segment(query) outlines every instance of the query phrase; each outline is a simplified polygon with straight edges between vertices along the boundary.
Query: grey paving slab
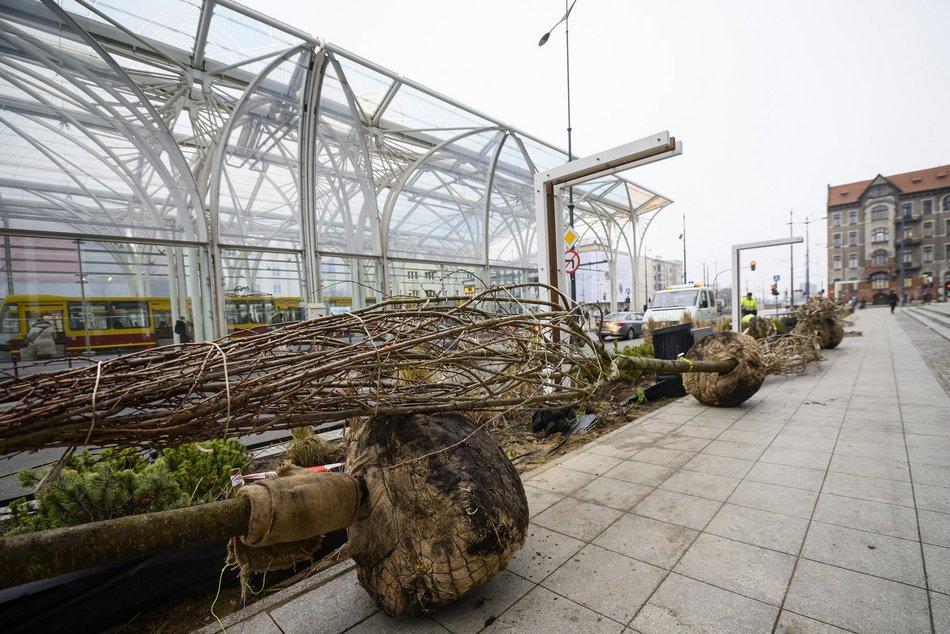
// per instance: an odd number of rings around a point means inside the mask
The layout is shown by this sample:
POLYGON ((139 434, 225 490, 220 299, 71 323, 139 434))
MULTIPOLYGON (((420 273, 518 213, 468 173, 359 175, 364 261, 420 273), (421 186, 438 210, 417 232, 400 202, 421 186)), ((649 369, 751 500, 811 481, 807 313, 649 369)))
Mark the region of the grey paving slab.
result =
POLYGON ((895 461, 906 460, 908 456, 908 451, 903 445, 874 443, 851 440, 842 440, 836 444, 834 452, 836 454, 848 455, 890 460, 895 461))
POLYGON ((826 469, 832 456, 831 452, 824 452, 813 450, 804 450, 784 447, 770 446, 761 456, 759 460, 763 462, 778 464, 789 466, 822 470, 826 469))
POLYGON ((941 448, 929 446, 924 447, 914 446, 907 446, 907 453, 912 465, 923 464, 950 467, 950 452, 941 448))
POLYGON ((828 564, 916 586, 925 587, 923 561, 919 542, 813 521, 808 531, 802 552, 802 557, 828 564))
POLYGON ((727 632, 757 634, 771 631, 779 611, 775 607, 675 573, 667 578, 630 624, 633 629, 644 634, 667 634, 671 632, 703 632, 714 633, 727 632))
POLYGON ((626 514, 592 541, 596 545, 669 570, 676 562, 698 535, 698 531, 645 517, 632 514, 626 514))
POLYGON ((629 622, 667 575, 667 570, 646 563, 591 544, 585 547, 544 581, 543 586, 596 612, 624 624, 629 622))
POLYGON ((940 486, 935 486, 924 484, 914 483, 913 487, 916 500, 917 508, 944 513, 950 513, 950 489, 940 486))
POLYGON ((950 634, 950 596, 937 593, 931 591, 930 596, 933 615, 933 619, 935 627, 933 631, 937 634, 950 634))
POLYGON ((687 437, 692 437, 709 440, 714 439, 724 430, 720 427, 714 427, 698 424, 688 424, 682 426, 676 430, 675 434, 687 437))
POLYGON ((785 607, 794 612, 840 627, 857 632, 925 632, 930 630, 930 618, 927 594, 923 589, 809 560, 802 560, 796 569, 790 585, 785 607))
POLYGON ((751 444, 769 445, 778 433, 776 432, 752 431, 737 429, 734 426, 724 432, 716 439, 721 441, 751 444))
POLYGON ((833 634, 846 633, 850 631, 843 629, 812 619, 794 613, 787 610, 782 610, 775 630, 775 634, 833 634))
POLYGON ((771 448, 778 448, 829 453, 833 451, 836 441, 836 437, 828 438, 820 437, 816 435, 804 435, 795 432, 798 430, 786 430, 777 434, 770 445, 771 448))
POLYGON ((839 495, 904 506, 914 507, 913 493, 911 483, 894 480, 830 472, 826 476, 822 492, 839 495))
POLYGON ((734 504, 807 519, 811 516, 818 492, 746 480, 740 483, 728 501, 734 504))
POLYGON ((674 468, 651 464, 634 460, 628 460, 618 465, 606 473, 606 477, 653 487, 658 485, 675 472, 674 468))
POLYGON ((939 513, 925 510, 918 510, 917 514, 919 522, 921 538, 922 542, 946 547, 950 547, 950 514, 939 513))
POLYGON ((634 513, 662 521, 698 530, 702 529, 716 513, 721 506, 721 502, 668 490, 657 489, 646 497, 632 509, 634 513))
POLYGON ((528 479, 526 483, 533 487, 556 493, 569 494, 594 480, 597 476, 591 474, 573 470, 557 465, 542 472, 528 479))
POLYGON ((709 439, 705 439, 671 434, 662 440, 658 441, 657 446, 661 448, 671 449, 694 453, 699 452, 709 444, 709 439))
POLYGON ((524 547, 514 555, 508 566, 508 570, 526 579, 538 583, 550 574, 577 552, 585 545, 584 541, 555 532, 533 523, 529 524, 528 535, 524 547))
POLYGON ((525 482, 524 487, 530 515, 533 516, 543 511, 564 498, 563 494, 557 493, 543 489, 536 488, 525 482))
MULTIPOLYGON (((507 571, 502 571, 487 583, 459 602, 441 609, 429 615, 432 621, 439 625, 439 631, 449 631, 455 634, 473 634, 480 631, 490 622, 533 589, 535 584, 519 576, 507 571)), ((388 619, 389 623, 402 621, 402 619, 388 619)), ((421 621, 421 619, 410 619, 410 621, 421 621)), ((415 630, 405 630, 410 633, 415 630)), ((384 632, 391 630, 380 630, 384 632)))
POLYGON ((700 454, 695 456, 687 463, 683 467, 683 469, 733 478, 742 478, 752 469, 755 464, 753 461, 705 454, 700 454))
POLYGON ((599 476, 602 475, 621 462, 621 458, 606 456, 588 452, 582 452, 558 463, 564 467, 572 470, 579 471, 599 476))
POLYGON ((599 534, 623 514, 623 511, 572 497, 567 497, 553 505, 533 518, 533 523, 572 537, 588 542, 599 534))
POLYGON ((596 479, 575 492, 572 496, 622 511, 628 511, 652 491, 653 487, 604 476, 596 479))
POLYGON ((583 606, 542 587, 538 586, 502 614, 483 631, 489 633, 503 632, 539 634, 550 634, 554 632, 582 632, 594 634, 606 634, 622 632, 625 626, 583 606))
POLYGON ((780 606, 795 564, 795 557, 775 551, 713 535, 701 534, 674 567, 673 572, 776 606, 780 606))
POLYGON ((293 602, 282 605, 270 611, 270 616, 283 632, 288 633, 305 632, 323 634, 333 634, 344 631, 369 617, 378 611, 377 606, 363 588, 358 584, 355 570, 329 581, 327 584, 295 598, 293 602))
POLYGON ((828 471, 861 476, 897 480, 910 482, 910 468, 906 460, 899 461, 837 454, 833 457, 828 471))
POLYGON ((757 462, 745 478, 750 481, 815 491, 820 491, 825 475, 825 471, 816 469, 806 468, 766 462, 757 462))
POLYGON ((750 544, 794 555, 800 551, 808 526, 808 520, 726 503, 705 528, 705 532, 750 544))
POLYGON ((660 489, 674 491, 709 499, 721 501, 725 501, 731 494, 740 481, 738 478, 717 475, 682 469, 665 480, 659 487, 660 489))
POLYGON ((932 465, 916 465, 913 470, 913 479, 915 483, 932 485, 950 487, 950 467, 944 467, 932 465))
POLYGON ((763 454, 766 449, 765 445, 756 444, 740 443, 728 441, 721 441, 717 439, 709 443, 700 453, 714 455, 744 459, 749 460, 756 460, 763 454))
POLYGON ((636 461, 668 467, 677 468, 689 461, 696 454, 693 452, 684 451, 659 447, 649 447, 638 452, 633 456, 636 461))
POLYGON ((950 548, 946 548, 927 544, 923 544, 923 549, 924 559, 926 566, 927 576, 930 589, 945 594, 950 595, 950 548))

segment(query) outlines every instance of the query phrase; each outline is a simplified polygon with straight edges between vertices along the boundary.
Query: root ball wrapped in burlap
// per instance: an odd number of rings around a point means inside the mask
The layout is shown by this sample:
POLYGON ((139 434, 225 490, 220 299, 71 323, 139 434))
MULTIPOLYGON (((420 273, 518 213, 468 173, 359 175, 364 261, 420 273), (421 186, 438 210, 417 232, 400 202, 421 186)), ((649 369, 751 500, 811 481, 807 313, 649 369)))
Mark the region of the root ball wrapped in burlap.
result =
POLYGON ((706 336, 694 345, 685 357, 692 361, 708 361, 734 359, 740 363, 733 371, 725 374, 702 372, 683 374, 683 384, 688 393, 701 402, 709 406, 726 407, 740 405, 758 391, 766 375, 766 370, 761 346, 750 336, 727 331, 706 336))
POLYGON ((350 439, 348 472, 365 482, 368 497, 353 525, 348 529, 350 553, 357 565, 359 581, 388 615, 407 616, 428 612, 466 596, 507 566, 513 554, 523 546, 528 523, 527 500, 518 474, 495 441, 460 414, 449 413, 376 418, 355 431, 350 439))

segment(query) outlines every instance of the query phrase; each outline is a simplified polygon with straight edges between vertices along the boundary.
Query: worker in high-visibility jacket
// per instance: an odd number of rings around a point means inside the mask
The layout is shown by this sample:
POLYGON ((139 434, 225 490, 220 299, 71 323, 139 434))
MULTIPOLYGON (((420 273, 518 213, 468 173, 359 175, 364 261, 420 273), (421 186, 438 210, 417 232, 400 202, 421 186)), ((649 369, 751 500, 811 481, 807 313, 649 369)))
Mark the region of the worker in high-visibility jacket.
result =
POLYGON ((757 303, 753 296, 752 292, 748 292, 745 297, 741 298, 740 303, 741 316, 746 316, 747 314, 756 315, 757 313, 757 303))

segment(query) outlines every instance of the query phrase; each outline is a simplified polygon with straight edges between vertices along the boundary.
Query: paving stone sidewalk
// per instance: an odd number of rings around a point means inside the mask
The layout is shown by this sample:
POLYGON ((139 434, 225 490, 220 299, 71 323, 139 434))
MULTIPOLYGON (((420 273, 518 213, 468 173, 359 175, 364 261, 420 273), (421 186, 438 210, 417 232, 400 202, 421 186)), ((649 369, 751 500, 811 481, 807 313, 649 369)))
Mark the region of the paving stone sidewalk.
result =
POLYGON ((950 401, 889 309, 874 308, 856 313, 854 327, 864 335, 850 337, 801 377, 769 377, 758 394, 739 409, 709 409, 687 396, 523 477, 532 515, 528 541, 505 572, 459 604, 424 617, 399 621, 383 615, 358 585, 351 564, 343 564, 224 620, 229 632, 257 633, 508 632, 549 634, 553 632, 950 632, 950 401))

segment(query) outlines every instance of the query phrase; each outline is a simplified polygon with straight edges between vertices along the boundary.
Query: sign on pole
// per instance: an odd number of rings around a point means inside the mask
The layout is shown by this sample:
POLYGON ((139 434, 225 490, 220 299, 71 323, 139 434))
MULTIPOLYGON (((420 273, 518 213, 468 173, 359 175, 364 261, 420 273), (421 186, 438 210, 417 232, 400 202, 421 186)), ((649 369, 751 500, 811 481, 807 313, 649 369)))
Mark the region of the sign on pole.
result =
POLYGON ((573 249, 568 249, 565 253, 565 273, 572 274, 576 272, 580 265, 581 258, 579 253, 573 249))
POLYGON ((569 226, 566 232, 565 231, 564 237, 565 243, 568 248, 571 248, 577 240, 578 236, 574 230, 569 226))
POLYGON ((773 281, 776 282, 780 281, 780 275, 775 274, 777 275, 773 275, 773 281))

